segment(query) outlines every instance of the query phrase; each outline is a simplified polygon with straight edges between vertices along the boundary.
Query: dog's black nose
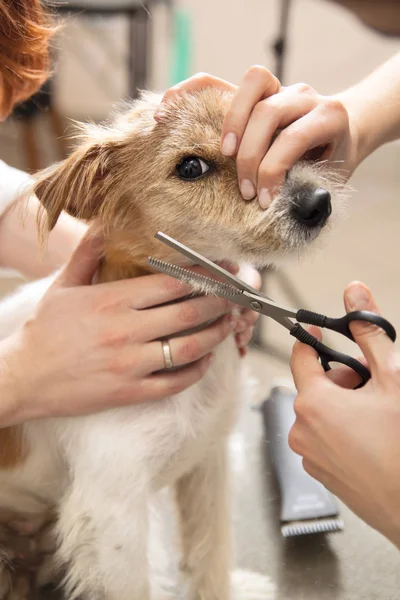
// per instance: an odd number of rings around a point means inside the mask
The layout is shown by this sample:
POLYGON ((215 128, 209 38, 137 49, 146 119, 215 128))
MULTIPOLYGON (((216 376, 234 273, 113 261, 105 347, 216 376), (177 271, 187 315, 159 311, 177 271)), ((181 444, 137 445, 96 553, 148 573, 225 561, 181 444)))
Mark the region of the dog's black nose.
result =
POLYGON ((293 209, 293 213, 296 220, 301 224, 312 227, 317 226, 323 226, 332 212, 331 201, 331 196, 329 192, 321 188, 320 188, 304 193, 300 196, 293 209))

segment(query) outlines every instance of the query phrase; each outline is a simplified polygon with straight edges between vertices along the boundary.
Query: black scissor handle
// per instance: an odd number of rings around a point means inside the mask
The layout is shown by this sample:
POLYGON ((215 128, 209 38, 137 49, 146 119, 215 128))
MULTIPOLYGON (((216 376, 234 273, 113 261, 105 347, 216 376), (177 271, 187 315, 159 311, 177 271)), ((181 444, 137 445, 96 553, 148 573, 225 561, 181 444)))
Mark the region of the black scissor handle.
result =
POLYGON ((340 318, 331 318, 311 311, 300 309, 297 313, 296 318, 299 322, 318 326, 342 334, 352 341, 355 341, 349 327, 350 322, 355 321, 363 321, 380 327, 394 343, 396 339, 396 331, 392 324, 381 316, 375 313, 368 311, 353 311, 340 318))
POLYGON ((351 368, 359 375, 362 380, 358 388, 363 386, 371 377, 369 370, 361 363, 356 359, 343 353, 333 350, 321 342, 306 330, 298 323, 296 323, 290 332, 291 335, 303 343, 314 348, 320 357, 321 363, 325 371, 331 370, 330 362, 336 362, 345 365, 351 368))

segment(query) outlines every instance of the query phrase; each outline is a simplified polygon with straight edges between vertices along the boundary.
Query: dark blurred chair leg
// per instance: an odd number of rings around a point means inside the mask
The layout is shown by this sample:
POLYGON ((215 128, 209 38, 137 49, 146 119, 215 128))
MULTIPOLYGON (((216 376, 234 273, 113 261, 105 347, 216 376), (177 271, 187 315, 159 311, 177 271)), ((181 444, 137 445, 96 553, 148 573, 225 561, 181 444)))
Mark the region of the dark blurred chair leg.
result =
POLYGON ((139 91, 145 89, 148 81, 148 66, 149 62, 148 55, 148 39, 150 31, 149 23, 150 19, 146 6, 129 16, 129 46, 130 50, 129 57, 129 95, 133 98, 137 97, 139 91))
MULTIPOLYGON (((283 83, 286 56, 290 14, 292 5, 292 0, 277 0, 280 4, 279 30, 278 35, 273 44, 273 48, 276 62, 274 71, 279 80, 283 83)), ((262 334, 266 326, 267 326, 266 319, 259 319, 255 329, 252 343, 258 347, 267 350, 265 345, 262 340, 262 334)), ((264 268, 260 273, 262 281, 262 289, 266 294, 268 277, 271 276, 274 271, 268 268, 264 268)))
POLYGON ((39 151, 35 133, 34 121, 34 117, 26 117, 21 120, 22 143, 27 167, 27 170, 32 173, 40 169, 41 164, 40 159, 40 153, 39 151))
POLYGON ((29 172, 35 172, 44 166, 43 161, 41 159, 40 144, 37 138, 38 131, 36 130, 35 125, 38 115, 42 115, 49 120, 51 134, 57 145, 60 159, 65 158, 67 154, 64 132, 63 121, 53 104, 52 81, 48 80, 38 93, 26 102, 15 108, 14 115, 20 124, 21 134, 21 139, 26 161, 26 167, 29 172))
POLYGON ((63 118, 54 106, 50 106, 48 113, 51 123, 52 133, 56 141, 58 149, 59 159, 61 160, 65 158, 68 154, 68 149, 66 141, 65 132, 65 123, 63 118))

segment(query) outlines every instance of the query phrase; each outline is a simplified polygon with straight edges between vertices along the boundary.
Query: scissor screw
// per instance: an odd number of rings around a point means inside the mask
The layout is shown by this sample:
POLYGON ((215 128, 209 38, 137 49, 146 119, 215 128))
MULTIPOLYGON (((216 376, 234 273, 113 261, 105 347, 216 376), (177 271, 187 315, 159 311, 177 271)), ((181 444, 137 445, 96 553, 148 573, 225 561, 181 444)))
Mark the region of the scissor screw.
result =
POLYGON ((256 301, 252 301, 251 300, 250 305, 253 310, 260 311, 262 308, 262 304, 256 301))

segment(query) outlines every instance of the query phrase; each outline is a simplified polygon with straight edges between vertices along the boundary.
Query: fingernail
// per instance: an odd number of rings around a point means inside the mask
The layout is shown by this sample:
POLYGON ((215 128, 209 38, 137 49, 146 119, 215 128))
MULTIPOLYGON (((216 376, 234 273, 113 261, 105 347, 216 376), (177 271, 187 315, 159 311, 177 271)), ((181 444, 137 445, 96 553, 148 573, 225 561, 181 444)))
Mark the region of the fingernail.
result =
POLYGON ((258 196, 259 203, 261 207, 261 208, 265 209, 271 204, 272 198, 270 193, 268 189, 266 188, 262 188, 259 193, 258 196))
POLYGON ((221 148, 222 154, 226 156, 230 156, 234 154, 236 150, 237 146, 237 138, 236 134, 232 133, 227 133, 224 138, 222 144, 221 148))
POLYGON ((346 294, 346 298, 349 306, 352 310, 362 310, 367 309, 370 305, 370 296, 364 286, 359 284, 354 284, 349 287, 346 294))
POLYGON ((242 196, 245 200, 250 200, 254 198, 256 194, 255 188, 253 184, 250 180, 246 179, 242 180, 242 181, 240 185, 240 189, 242 196))

